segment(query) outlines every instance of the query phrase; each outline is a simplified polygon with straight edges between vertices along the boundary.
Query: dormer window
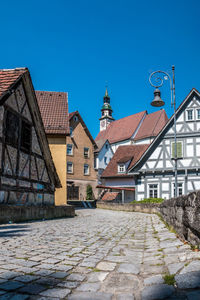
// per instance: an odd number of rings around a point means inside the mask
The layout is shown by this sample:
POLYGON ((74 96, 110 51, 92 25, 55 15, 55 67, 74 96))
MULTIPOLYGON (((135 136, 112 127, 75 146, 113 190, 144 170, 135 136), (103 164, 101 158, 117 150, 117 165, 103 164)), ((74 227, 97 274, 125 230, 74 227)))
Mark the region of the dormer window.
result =
POLYGON ((118 173, 125 173, 125 164, 118 164, 118 173))
POLYGON ((74 122, 77 122, 78 121, 78 117, 75 115, 73 118, 74 122))

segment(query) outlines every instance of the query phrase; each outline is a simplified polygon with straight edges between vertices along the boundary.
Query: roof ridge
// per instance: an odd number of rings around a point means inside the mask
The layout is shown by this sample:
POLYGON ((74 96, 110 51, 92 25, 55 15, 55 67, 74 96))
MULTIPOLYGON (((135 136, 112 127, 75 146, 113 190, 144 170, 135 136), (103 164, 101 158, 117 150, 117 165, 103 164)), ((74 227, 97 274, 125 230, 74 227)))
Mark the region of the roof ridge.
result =
POLYGON ((48 93, 59 93, 68 94, 68 92, 60 91, 49 91, 39 90, 35 90, 35 92, 48 93))
POLYGON ((24 70, 28 70, 28 68, 26 67, 17 67, 19 68, 5 69, 0 69, 0 71, 7 71, 5 72, 11 71, 15 71, 24 70))

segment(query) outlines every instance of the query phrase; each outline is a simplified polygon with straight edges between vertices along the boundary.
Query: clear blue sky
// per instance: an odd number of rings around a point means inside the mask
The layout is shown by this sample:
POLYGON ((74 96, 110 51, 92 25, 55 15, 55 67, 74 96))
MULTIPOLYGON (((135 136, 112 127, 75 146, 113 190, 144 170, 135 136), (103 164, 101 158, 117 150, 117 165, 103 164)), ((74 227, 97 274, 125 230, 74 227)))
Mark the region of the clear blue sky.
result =
MULTIPOLYGON (((143 110, 156 111, 150 105, 153 95, 153 90, 148 81, 149 73, 160 68, 169 72, 173 63, 176 68, 176 90, 177 106, 181 102, 193 87, 200 89, 200 0, 169 0, 165 1, 155 0, 56 0, 48 0, 10 1, 1 1, 0 32, 1 36, 0 57, 0 68, 29 67, 35 90, 65 91, 69 92, 69 111, 79 110, 94 138, 98 134, 99 128, 100 109, 103 102, 103 97, 105 90, 105 82, 108 81, 108 87, 111 98, 111 104, 114 111, 113 116, 118 119, 143 110)), ((168 102, 165 108, 169 117, 172 113, 170 106, 170 92, 168 82, 165 82, 165 88, 161 90, 163 99, 168 102)))

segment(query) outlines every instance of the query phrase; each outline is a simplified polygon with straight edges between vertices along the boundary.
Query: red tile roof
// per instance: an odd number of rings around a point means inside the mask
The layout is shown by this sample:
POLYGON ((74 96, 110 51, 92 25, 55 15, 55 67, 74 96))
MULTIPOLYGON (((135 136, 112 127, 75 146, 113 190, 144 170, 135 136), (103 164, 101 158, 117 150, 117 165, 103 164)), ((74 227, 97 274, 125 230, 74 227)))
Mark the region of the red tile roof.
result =
POLYGON ((57 92, 39 91, 35 91, 39 106, 43 121, 45 129, 46 134, 68 134, 69 132, 69 128, 68 107, 68 97, 67 93, 63 92, 57 92))
POLYGON ((0 97, 4 95, 7 91, 8 89, 12 87, 15 83, 24 73, 28 72, 28 69, 26 68, 17 68, 15 69, 4 69, 0 70, 0 97))
POLYGON ((111 122, 106 130, 100 131, 98 135, 95 140, 96 141, 103 140, 107 140, 111 143, 114 143, 120 141, 129 139, 134 133, 145 114, 146 112, 147 111, 142 111, 144 112, 137 113, 121 119, 111 122))
POLYGON ((146 116, 139 129, 135 137, 134 136, 134 140, 138 140, 150 137, 156 137, 168 121, 168 118, 164 109, 162 109, 160 110, 155 112, 147 115, 146 116))
POLYGON ((112 201, 116 199, 119 194, 119 192, 106 192, 102 198, 102 201, 112 201))
POLYGON ((149 146, 150 145, 144 144, 140 145, 127 145, 118 147, 118 148, 111 160, 106 168, 103 172, 101 176, 102 178, 109 177, 123 177, 128 175, 125 173, 118 173, 118 163, 123 161, 124 162, 126 161, 127 163, 127 157, 129 158, 130 162, 129 167, 128 165, 128 170, 135 165, 135 164, 140 158, 149 146))

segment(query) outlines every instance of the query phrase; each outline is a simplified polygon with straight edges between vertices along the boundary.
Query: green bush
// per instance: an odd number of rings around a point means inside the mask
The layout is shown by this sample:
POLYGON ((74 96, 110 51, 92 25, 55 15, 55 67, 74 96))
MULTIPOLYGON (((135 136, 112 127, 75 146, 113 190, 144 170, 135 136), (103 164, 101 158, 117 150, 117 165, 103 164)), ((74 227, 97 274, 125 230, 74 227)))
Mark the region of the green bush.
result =
POLYGON ((86 200, 92 200, 93 198, 93 193, 92 186, 91 185, 87 185, 86 194, 86 200))
POLYGON ((136 204, 134 203, 161 203, 165 200, 161 198, 148 198, 138 201, 135 200, 130 203, 136 204))

